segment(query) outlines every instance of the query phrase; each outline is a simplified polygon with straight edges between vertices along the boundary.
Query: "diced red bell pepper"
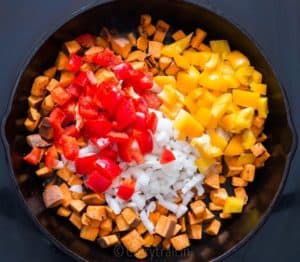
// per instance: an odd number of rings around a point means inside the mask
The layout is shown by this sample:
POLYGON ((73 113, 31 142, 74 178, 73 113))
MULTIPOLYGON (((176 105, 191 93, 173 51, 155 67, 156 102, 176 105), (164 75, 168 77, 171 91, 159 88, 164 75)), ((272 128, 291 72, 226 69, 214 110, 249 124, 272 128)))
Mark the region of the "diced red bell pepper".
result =
POLYGON ((134 102, 136 111, 142 112, 146 114, 148 113, 148 104, 146 100, 145 100, 141 95, 139 99, 135 99, 134 102))
POLYGON ((89 97, 85 97, 81 96, 79 99, 78 108, 79 114, 80 114, 82 118, 87 119, 94 119, 98 117, 99 115, 97 106, 94 105, 89 97))
POLYGON ((67 69, 70 71, 75 72, 79 71, 82 64, 82 57, 75 54, 72 54, 69 59, 69 61, 67 65, 67 69))
POLYGON ((116 161, 118 157, 118 152, 114 150, 108 146, 109 147, 107 147, 103 149, 99 152, 99 157, 104 158, 108 158, 114 161, 116 161))
POLYGON ((175 160, 176 160, 176 158, 171 150, 170 150, 166 148, 165 148, 161 156, 160 160, 160 164, 166 164, 175 160))
POLYGON ((115 66, 121 62, 121 59, 115 56, 115 55, 110 49, 106 48, 103 51, 103 52, 95 54, 94 58, 93 56, 93 61, 94 63, 99 65, 103 67, 115 66))
POLYGON ((132 86, 134 87, 135 91, 140 92, 141 92, 145 90, 151 89, 153 85, 153 81, 152 76, 144 72, 136 70, 134 70, 131 72, 131 76, 129 81, 132 86))
POLYGON ((43 156, 44 150, 36 147, 34 147, 29 154, 26 155, 23 159, 27 162, 32 165, 38 165, 41 160, 43 156))
POLYGON ((149 107, 154 109, 158 109, 162 103, 158 96, 154 93, 150 91, 146 91, 148 92, 144 92, 142 95, 146 101, 149 107))
POLYGON ((133 70, 132 66, 128 63, 123 62, 113 67, 112 69, 116 76, 119 80, 126 80, 131 77, 132 70, 133 70))
POLYGON ((52 147, 48 148, 45 154, 45 165, 49 168, 55 168, 58 162, 58 153, 55 147, 56 146, 50 146, 52 147))
POLYGON ((151 133, 155 133, 157 128, 158 122, 158 120, 156 114, 153 112, 152 112, 148 115, 147 120, 147 127, 153 132, 151 133))
POLYGON ((97 155, 95 154, 90 154, 90 155, 82 157, 78 157, 75 159, 75 163, 76 171, 80 174, 90 174, 95 168, 95 164, 97 159, 97 155))
POLYGON ((96 37, 92 35, 87 33, 85 34, 83 34, 79 36, 75 39, 81 46, 85 48, 89 48, 95 45, 96 37))
POLYGON ((79 146, 77 143, 76 139, 73 137, 64 135, 64 136, 61 137, 60 142, 64 156, 69 160, 73 160, 77 158, 79 151, 79 146))
POLYGON ((117 121, 119 131, 120 130, 122 130, 126 128, 134 122, 136 118, 136 114, 134 104, 131 98, 128 99, 124 98, 119 104, 115 116, 116 121, 117 121))
POLYGON ((78 138, 80 134, 79 130, 77 129, 75 125, 73 125, 66 127, 64 130, 63 135, 70 136, 76 138, 78 138))
POLYGON ((97 120, 87 120, 84 125, 84 133, 86 137, 94 137, 98 138, 103 137, 109 132, 112 130, 112 126, 111 122, 105 119, 99 119, 97 120))
POLYGON ((117 192, 117 196, 122 199, 126 201, 130 200, 135 191, 135 181, 133 180, 127 180, 129 181, 124 181, 119 187, 117 192))
POLYGON ((123 132, 109 131, 111 132, 107 133, 106 137, 110 139, 110 141, 114 142, 123 143, 128 141, 129 139, 129 137, 127 133, 123 132))
POLYGON ((87 73, 85 72, 80 72, 75 78, 73 81, 73 83, 82 87, 86 85, 86 83, 87 85, 89 81, 87 77, 87 73))
POLYGON ((142 153, 145 154, 152 152, 153 148, 153 141, 152 134, 147 130, 142 130, 144 131, 134 129, 133 132, 133 136, 137 141, 139 146, 142 153))
POLYGON ((65 114, 60 108, 56 107, 50 114, 49 119, 50 124, 53 126, 60 126, 64 120, 66 116, 65 114))
POLYGON ((134 139, 129 139, 129 141, 124 143, 119 143, 118 145, 118 149, 119 155, 122 160, 126 162, 136 161, 139 164, 143 162, 144 160, 143 155, 139 146, 138 142, 134 139))
POLYGON ((74 83, 71 83, 66 89, 69 94, 73 97, 78 98, 80 96, 81 92, 81 86, 78 85, 74 83))
POLYGON ((63 122, 62 121, 62 126, 64 127, 69 125, 75 122, 76 108, 76 102, 75 104, 74 100, 70 100, 70 101, 63 105, 61 108, 65 114, 65 118, 63 122))
POLYGON ((99 194, 100 194, 108 190, 111 185, 112 181, 108 178, 102 175, 98 170, 94 170, 88 177, 87 181, 86 182, 86 186, 93 191, 99 194))
POLYGON ((111 144, 111 142, 109 138, 90 138, 91 142, 99 149, 102 150, 107 147, 111 144))
POLYGON ((118 164, 112 160, 108 158, 99 158, 96 162, 96 168, 105 176, 111 179, 111 180, 117 177, 121 174, 122 171, 118 164))
POLYGON ((146 130, 148 128, 147 125, 147 115, 144 113, 140 112, 136 112, 136 118, 132 125, 133 128, 140 130, 146 130))

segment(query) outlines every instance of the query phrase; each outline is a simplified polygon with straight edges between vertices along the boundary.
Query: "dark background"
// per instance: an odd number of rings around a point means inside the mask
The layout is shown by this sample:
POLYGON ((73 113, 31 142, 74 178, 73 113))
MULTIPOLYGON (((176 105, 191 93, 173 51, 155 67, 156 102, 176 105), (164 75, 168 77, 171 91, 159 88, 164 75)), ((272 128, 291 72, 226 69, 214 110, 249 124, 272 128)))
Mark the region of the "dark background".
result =
MULTIPOLYGON (((300 130, 300 118, 298 114, 300 107, 299 97, 300 93, 300 0, 197 0, 198 3, 231 19, 247 31, 258 43, 269 60, 287 92, 292 110, 293 119, 298 130, 300 130)), ((16 78, 16 74, 31 49, 44 33, 46 28, 59 22, 63 23, 66 17, 83 6, 94 1, 70 0, 53 0, 49 1, 33 0, 0 0, 0 118, 1 120, 16 78)), ((300 176, 297 172, 300 166, 299 158, 300 154, 299 149, 294 159, 288 180, 282 196, 264 227, 240 250, 226 260, 229 261, 289 261, 300 260, 300 176)), ((0 261, 55 261, 57 262, 71 260, 49 243, 35 227, 21 206, 15 194, 14 187, 8 173, 2 144, 0 150, 0 261)))

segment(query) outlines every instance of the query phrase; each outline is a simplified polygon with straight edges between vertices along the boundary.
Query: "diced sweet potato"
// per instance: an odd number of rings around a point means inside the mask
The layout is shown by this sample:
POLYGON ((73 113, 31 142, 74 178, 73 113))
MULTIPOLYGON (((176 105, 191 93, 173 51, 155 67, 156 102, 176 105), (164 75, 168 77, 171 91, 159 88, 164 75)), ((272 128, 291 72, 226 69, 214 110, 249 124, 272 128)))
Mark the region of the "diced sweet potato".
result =
POLYGON ((74 173, 69 170, 65 165, 63 168, 59 169, 56 173, 56 175, 66 182, 68 182, 68 181, 74 173))
POLYGON ((137 40, 137 48, 143 51, 144 51, 146 50, 148 46, 148 42, 147 38, 146 38, 142 36, 140 36, 137 40))
POLYGON ((213 219, 214 218, 214 214, 207 208, 206 207, 205 213, 203 219, 203 221, 207 221, 213 219))
POLYGON ((103 194, 91 193, 92 194, 88 194, 82 197, 82 200, 88 205, 100 205, 105 203, 105 199, 103 194))
POLYGON ((83 213, 81 217, 81 221, 82 225, 90 225, 91 224, 91 220, 87 215, 86 213, 83 213))
POLYGON ((162 70, 164 70, 171 64, 172 60, 171 58, 163 56, 161 56, 159 60, 159 68, 162 70))
POLYGON ((128 55, 128 56, 126 60, 126 61, 130 62, 135 61, 144 61, 144 60, 146 56, 145 52, 143 52, 140 50, 136 50, 132 52, 128 55))
POLYGON ((259 137, 258 136, 256 141, 259 142, 265 142, 263 141, 267 140, 267 138, 268 138, 266 134, 262 133, 259 137))
POLYGON ((163 32, 167 32, 169 30, 170 26, 169 24, 162 20, 158 20, 156 24, 156 29, 163 32))
POLYGON ((107 218, 106 207, 107 206, 103 206, 89 205, 87 208, 87 216, 91 218, 96 220, 101 221, 105 220, 107 218))
POLYGON ((159 221, 158 220, 160 217, 161 216, 159 212, 155 211, 153 213, 152 211, 149 215, 149 218, 154 225, 157 225, 155 224, 159 221))
POLYGON ((75 40, 70 41, 64 43, 64 44, 67 50, 70 55, 72 54, 76 54, 81 48, 80 44, 75 40))
POLYGON ((154 35, 153 40, 159 42, 163 42, 166 36, 166 32, 164 32, 160 30, 156 30, 154 35))
POLYGON ((231 184, 236 187, 244 187, 248 185, 248 182, 243 179, 239 177, 234 177, 236 176, 232 177, 232 181, 231 184))
POLYGON ((115 234, 111 235, 102 237, 100 237, 98 241, 99 245, 103 248, 105 248, 115 245, 119 243, 119 239, 117 235, 115 234))
POLYGON ((54 107, 55 103, 51 95, 47 95, 49 96, 46 96, 42 103, 41 107, 41 111, 44 116, 47 116, 51 111, 54 107))
POLYGON ((160 42, 154 41, 149 41, 148 49, 148 53, 155 58, 159 58, 161 54, 161 50, 163 46, 164 45, 160 42))
POLYGON ((181 225, 180 224, 176 224, 175 227, 174 231, 173 232, 172 236, 176 236, 181 230, 181 225))
POLYGON ((142 14, 140 17, 140 24, 144 27, 145 27, 151 24, 152 19, 150 15, 148 14, 142 14))
POLYGON ((167 238, 171 237, 174 231, 176 223, 172 218, 167 217, 163 215, 162 214, 159 218, 157 223, 155 227, 155 232, 163 237, 167 238))
POLYGON ((182 216, 179 220, 179 222, 181 226, 181 232, 186 232, 186 220, 185 216, 182 216))
POLYGON ((130 52, 132 47, 130 41, 129 42, 128 38, 122 37, 112 37, 111 40, 111 44, 112 48, 116 53, 121 55, 123 57, 121 58, 126 58, 130 52))
MULTIPOLYGON (((106 209, 107 217, 113 219, 111 220, 115 220, 116 216, 116 215, 112 209, 108 206, 106 206, 106 209)), ((104 198, 104 202, 105 204, 105 200, 104 198)))
POLYGON ((147 257, 147 253, 144 248, 139 249, 136 253, 135 251, 134 256, 138 259, 145 259, 147 257))
POLYGON ((214 204, 221 206, 223 206, 225 202, 225 201, 228 196, 227 192, 225 188, 221 188, 213 190, 210 193, 210 198, 214 204))
POLYGON ((137 226, 136 228, 137 232, 141 235, 145 233, 147 230, 146 228, 142 222, 140 222, 137 226))
POLYGON ((37 172, 35 172, 38 177, 42 177, 44 178, 49 177, 53 175, 52 171, 53 170, 45 166, 37 170, 35 171, 37 172))
POLYGON ((226 177, 222 175, 219 176, 220 184, 222 184, 226 183, 226 177))
POLYGON ((156 29, 154 25, 151 24, 147 26, 144 28, 144 30, 148 37, 153 35, 156 31, 156 29))
POLYGON ((118 231, 127 231, 129 228, 129 226, 125 220, 122 215, 117 215, 115 220, 118 231))
POLYGON ((190 245, 189 239, 187 234, 182 234, 177 236, 176 236, 170 239, 172 245, 175 249, 175 250, 179 251, 184 249, 185 248, 189 247, 190 245))
POLYGON ((81 200, 82 196, 83 198, 84 193, 82 192, 71 192, 72 198, 77 200, 81 200))
POLYGON ((180 70, 180 69, 176 64, 175 62, 171 62, 169 66, 166 68, 165 73, 168 75, 176 75, 180 70))
POLYGON ((65 70, 67 66, 69 58, 68 60, 68 58, 66 54, 62 52, 59 52, 58 56, 57 57, 55 65, 58 71, 59 70, 65 70))
POLYGON ((229 165, 228 168, 228 170, 226 174, 226 177, 229 177, 238 175, 242 172, 243 168, 242 166, 233 166, 229 165))
POLYGON ((24 125, 28 131, 33 132, 37 127, 39 123, 39 121, 35 121, 28 118, 26 118, 25 122, 24 120, 24 125))
POLYGON ((46 207, 47 208, 52 208, 57 206, 61 204, 63 200, 63 195, 60 188, 56 185, 51 185, 44 190, 43 195, 43 200, 46 207))
POLYGON ((40 97, 45 95, 46 91, 46 87, 49 81, 49 78, 46 76, 39 76, 35 78, 31 89, 31 95, 40 97))
POLYGON ((112 232, 112 228, 113 224, 112 219, 108 218, 106 218, 106 219, 102 221, 100 225, 100 229, 110 233, 112 232))
POLYGON ((206 228, 205 232, 206 234, 211 235, 217 235, 219 232, 221 226, 221 222, 215 219, 209 224, 210 225, 206 228))
POLYGON ((214 211, 218 211, 223 210, 223 207, 219 205, 214 204, 216 203, 210 202, 209 205, 209 210, 214 211))
POLYGON ((69 221, 76 227, 77 227, 80 231, 82 227, 81 218, 76 212, 73 212, 69 218, 69 221))
POLYGON ((51 91, 59 85, 59 82, 55 79, 54 78, 50 80, 46 87, 47 91, 51 92, 51 91))
POLYGON ((97 37, 96 38, 96 47, 108 48, 109 46, 109 44, 103 37, 99 36, 97 37))
POLYGON ((34 121, 39 121, 41 116, 39 112, 38 112, 36 108, 31 107, 30 109, 29 107, 28 113, 28 117, 34 121))
POLYGON ((219 215, 220 218, 223 219, 228 219, 232 217, 233 216, 229 213, 227 213, 221 212, 219 215))
POLYGON ((264 153, 255 159, 254 164, 257 168, 263 167, 266 160, 270 158, 270 154, 268 152, 264 152, 264 153))
POLYGON ((72 199, 71 193, 68 186, 64 183, 63 183, 59 186, 63 195, 63 197, 62 206, 66 208, 67 206, 68 208, 70 204, 72 199))
POLYGON ((121 214, 125 220, 128 225, 134 227, 136 227, 140 221, 139 217, 138 216, 135 211, 131 208, 124 208, 121 213, 121 214))
POLYGON ((50 79, 54 78, 55 74, 56 74, 56 70, 57 70, 55 66, 49 68, 43 72, 43 75, 48 77, 50 79))
POLYGON ((255 165, 251 164, 246 164, 244 167, 244 168, 241 174, 241 178, 245 180, 245 181, 252 182, 254 181, 255 173, 255 165))
POLYGON ((188 223, 192 225, 194 224, 198 224, 202 222, 203 221, 203 217, 198 218, 190 211, 187 213, 188 223))
POLYGON ((156 205, 156 211, 160 213, 162 215, 168 215, 168 211, 169 212, 167 208, 164 207, 157 202, 156 205))
POLYGON ((49 140, 53 138, 53 129, 49 121, 49 118, 45 117, 43 117, 41 122, 39 126, 39 133, 41 137, 47 140, 49 140))
POLYGON ((206 176, 204 180, 204 184, 210 187, 211 188, 216 189, 220 188, 220 184, 219 175, 217 173, 213 172, 210 173, 206 176))
POLYGON ((146 247, 151 247, 154 241, 154 236, 148 232, 144 237, 144 241, 143 245, 146 247))
POLYGON ((72 175, 68 181, 68 185, 70 186, 75 185, 82 185, 83 183, 83 181, 75 174, 73 175, 72 175))
POLYGON ((126 248, 127 248, 129 252, 135 253, 136 252, 142 247, 144 242, 143 238, 139 235, 137 231, 135 229, 127 233, 123 238, 122 236, 121 241, 126 248))
POLYGON ((201 239, 202 237, 202 225, 200 224, 195 224, 193 225, 189 225, 187 230, 189 238, 192 239, 201 239))
POLYGON ((166 250, 170 249, 171 245, 171 243, 169 239, 164 239, 162 242, 162 246, 164 250, 166 250))
POLYGON ((176 32, 172 34, 172 38, 176 41, 177 41, 185 37, 187 35, 181 30, 180 30, 176 31, 176 32))
POLYGON ((43 101, 43 97, 39 97, 31 95, 31 96, 28 97, 28 103, 29 107, 33 107, 35 108, 39 106, 42 102, 43 101))
POLYGON ((199 51, 207 52, 211 52, 211 48, 207 45, 203 43, 202 42, 198 48, 199 51))
POLYGON ((245 189, 242 187, 236 187, 238 188, 234 188, 234 190, 235 196, 243 200, 245 205, 248 201, 248 196, 245 189))
POLYGON ((137 41, 135 36, 134 33, 129 33, 127 37, 128 37, 128 39, 132 46, 136 46, 136 41, 137 41))
POLYGON ((250 148, 250 149, 255 157, 257 157, 261 155, 268 150, 266 150, 266 148, 261 144, 263 143, 258 143, 254 145, 250 148))
POLYGON ((70 216, 72 212, 71 210, 66 208, 62 206, 60 207, 59 207, 57 211, 57 215, 64 217, 68 217, 70 216))
POLYGON ((97 237, 99 232, 99 228, 98 227, 84 226, 83 226, 80 233, 80 237, 83 239, 91 241, 95 241, 97 237))
POLYGON ((253 125, 257 127, 258 128, 262 128, 264 126, 265 120, 265 119, 258 116, 255 116, 253 119, 253 125))
POLYGON ((73 199, 72 201, 71 199, 70 205, 71 209, 79 213, 85 208, 86 204, 81 200, 79 200, 73 199))
POLYGON ((65 87, 67 87, 70 83, 71 85, 71 83, 75 76, 74 73, 67 71, 62 71, 59 79, 60 86, 65 87))
POLYGON ((161 244, 162 239, 163 238, 158 235, 156 233, 154 236, 154 240, 152 246, 155 247, 159 246, 160 242, 161 244))
POLYGON ((191 203, 190 206, 191 209, 193 213, 196 218, 202 218, 204 216, 205 212, 206 205, 205 204, 202 200, 198 200, 196 201, 191 203))

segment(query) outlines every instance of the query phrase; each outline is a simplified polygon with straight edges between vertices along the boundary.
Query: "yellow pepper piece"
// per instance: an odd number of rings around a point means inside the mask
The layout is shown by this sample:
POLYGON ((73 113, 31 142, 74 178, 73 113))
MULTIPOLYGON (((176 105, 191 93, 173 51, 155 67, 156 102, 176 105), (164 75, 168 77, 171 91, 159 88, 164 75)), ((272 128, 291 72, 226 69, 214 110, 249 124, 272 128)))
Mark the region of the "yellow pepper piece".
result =
POLYGON ((179 137, 181 138, 185 138, 186 136, 191 137, 201 136, 203 133, 204 129, 202 125, 189 113, 183 109, 181 109, 176 117, 174 121, 174 127, 178 130, 180 134, 179 137))
POLYGON ((190 34, 183 38, 171 44, 167 45, 164 46, 161 51, 161 55, 167 56, 170 57, 174 57, 179 54, 180 54, 189 46, 193 33, 190 33, 190 34))
POLYGON ((259 99, 259 94, 257 93, 252 92, 243 90, 235 89, 234 90, 233 88, 232 93, 233 102, 240 106, 246 107, 250 107, 257 108, 259 99))
POLYGON ((250 83, 251 82, 254 69, 253 67, 249 66, 241 66, 243 67, 239 67, 235 73, 236 78, 237 78, 242 85, 248 86, 250 83))
POLYGON ((203 90, 202 88, 197 88, 193 90, 186 96, 185 96, 184 100, 184 104, 188 109, 191 113, 195 113, 196 112, 198 108, 197 104, 197 100, 202 96, 204 91, 203 90))
POLYGON ((222 117, 226 111, 228 107, 232 102, 232 94, 230 93, 225 93, 217 98, 213 104, 211 109, 212 113, 213 116, 218 119, 222 117))
POLYGON ((179 111, 183 106, 182 104, 175 103, 174 105, 170 106, 169 106, 166 104, 162 104, 159 109, 164 115, 170 119, 174 120, 177 115, 179 111))
POLYGON ((243 130, 251 127, 254 115, 254 109, 250 107, 242 109, 236 113, 235 126, 234 128, 236 132, 239 132, 243 130))
POLYGON ((199 98, 197 103, 198 107, 206 107, 210 108, 216 100, 216 96, 211 92, 208 90, 206 90, 201 97, 202 98, 199 98))
POLYGON ((211 110, 207 108, 203 107, 201 108, 199 108, 194 116, 196 119, 196 120, 200 122, 202 126, 206 128, 210 122, 211 118, 211 110))
POLYGON ((253 82, 258 83, 262 83, 262 74, 256 70, 254 70, 252 76, 252 78, 253 82))
POLYGON ((250 66, 250 62, 248 58, 240 52, 238 51, 232 51, 227 57, 227 59, 233 67, 235 69, 242 66, 250 66))
POLYGON ((208 132, 209 137, 210 135, 210 140, 212 145, 217 147, 219 148, 223 151, 227 145, 227 142, 225 138, 220 135, 213 129, 209 129, 208 132))
POLYGON ((237 164, 240 166, 242 166, 248 164, 252 164, 255 160, 255 158, 253 154, 251 153, 244 153, 240 155, 237 160, 237 164))
POLYGON ((217 147, 212 145, 210 141, 210 137, 207 135, 203 135, 203 136, 195 138, 194 137, 191 141, 191 144, 196 147, 201 155, 202 156, 209 159, 210 158, 215 158, 220 156, 224 154, 223 153, 221 149, 217 147))
POLYGON ((224 154, 224 155, 229 156, 234 156, 242 154, 244 151, 242 144, 242 139, 240 135, 236 135, 232 137, 232 138, 225 149, 224 154))
POLYGON ((218 53, 222 56, 223 59, 227 57, 230 52, 231 52, 229 44, 227 40, 214 40, 209 42, 211 49, 213 52, 218 53))
POLYGON ((212 70, 216 68, 218 65, 219 67, 220 61, 220 55, 217 53, 212 53, 210 59, 205 63, 204 68, 204 69, 208 70, 212 70))
POLYGON ((223 81, 227 84, 225 85, 229 87, 228 88, 236 89, 240 87, 240 83, 236 77, 235 75, 227 74, 223 74, 222 79, 223 77, 223 81))
POLYGON ((199 84, 204 87, 209 89, 216 90, 224 92, 229 88, 227 81, 224 81, 223 77, 221 73, 216 71, 215 71, 208 73, 209 72, 204 72, 200 74, 199 80, 199 84))
POLYGON ((169 106, 172 106, 177 103, 182 104, 184 101, 184 96, 174 88, 173 89, 172 85, 166 84, 163 89, 158 95, 159 98, 165 103, 169 106))
POLYGON ((176 65, 181 68, 185 70, 188 70, 190 66, 190 63, 189 62, 184 56, 180 55, 175 55, 174 58, 176 65))
POLYGON ((266 118, 268 114, 268 98, 264 97, 260 97, 262 98, 259 98, 257 107, 258 111, 258 116, 264 118, 266 118))
POLYGON ((242 145, 245 150, 249 149, 255 144, 256 140, 256 138, 251 129, 247 129, 243 132, 242 137, 242 145))
POLYGON ((251 92, 252 91, 258 93, 262 95, 266 95, 267 91, 267 85, 265 84, 258 83, 252 82, 250 85, 251 92))
POLYGON ((199 52, 192 50, 187 50, 183 52, 183 57, 185 57, 191 65, 197 66, 201 68, 202 69, 204 69, 204 65, 208 62, 211 57, 212 54, 209 52, 199 52))
POLYGON ((170 85, 174 87, 176 86, 176 80, 174 76, 156 76, 153 78, 156 84, 162 88, 166 85, 170 85))
POLYGON ((198 83, 200 75, 199 71, 193 66, 190 66, 188 72, 184 72, 182 71, 177 74, 177 84, 176 86, 178 90, 184 94, 186 94, 195 89, 198 85, 198 83))
POLYGON ((216 162, 215 159, 211 158, 207 158, 201 157, 197 159, 196 158, 195 163, 200 173, 205 173, 208 169, 211 166, 216 162))
POLYGON ((243 209, 244 202, 243 199, 236 197, 227 197, 225 201, 225 203, 223 208, 223 212, 226 213, 241 213, 243 209))
POLYGON ((225 130, 229 132, 233 132, 234 131, 236 115, 235 113, 230 113, 232 114, 228 114, 224 116, 223 116, 219 122, 220 127, 221 127, 225 130))

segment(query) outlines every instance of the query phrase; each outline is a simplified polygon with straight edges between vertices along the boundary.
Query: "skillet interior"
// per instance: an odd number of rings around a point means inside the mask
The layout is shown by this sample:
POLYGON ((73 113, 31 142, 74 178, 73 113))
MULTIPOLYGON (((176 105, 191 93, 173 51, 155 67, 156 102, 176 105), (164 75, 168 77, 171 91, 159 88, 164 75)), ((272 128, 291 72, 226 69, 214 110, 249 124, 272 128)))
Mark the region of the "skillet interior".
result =
POLYGON ((25 141, 26 131, 20 123, 26 117, 27 101, 33 78, 53 63, 62 43, 73 38, 79 34, 88 32, 97 34, 102 26, 116 28, 121 32, 128 32, 134 30, 139 21, 139 15, 143 13, 150 13, 155 20, 161 18, 169 22, 174 29, 182 29, 187 33, 199 26, 208 32, 210 38, 228 39, 232 47, 240 50, 248 56, 252 64, 262 73, 269 88, 269 102, 270 114, 266 126, 266 132, 269 138, 266 144, 272 156, 265 168, 259 171, 256 179, 249 189, 249 203, 242 214, 229 221, 224 225, 220 235, 214 238, 208 238, 198 242, 193 242, 192 247, 186 252, 178 253, 176 257, 170 257, 170 253, 163 256, 157 251, 158 258, 166 260, 181 260, 185 256, 189 256, 189 260, 195 261, 208 260, 220 257, 244 242, 248 235, 256 229, 269 211, 286 177, 288 164, 293 142, 293 133, 291 129, 287 106, 284 95, 268 63, 252 41, 235 26, 222 18, 200 7, 181 1, 155 0, 150 1, 128 0, 120 0, 107 3, 93 8, 73 18, 59 29, 44 42, 20 74, 5 125, 5 132, 12 169, 22 196, 31 214, 38 222, 38 226, 42 225, 43 231, 55 238, 54 242, 60 247, 64 246, 73 252, 74 257, 86 259, 92 261, 113 261, 117 259, 113 254, 112 250, 104 250, 91 243, 81 240, 77 230, 66 221, 56 216, 54 211, 45 210, 41 198, 42 187, 40 181, 33 175, 33 170, 23 163, 22 158, 24 153, 28 151, 25 141))

